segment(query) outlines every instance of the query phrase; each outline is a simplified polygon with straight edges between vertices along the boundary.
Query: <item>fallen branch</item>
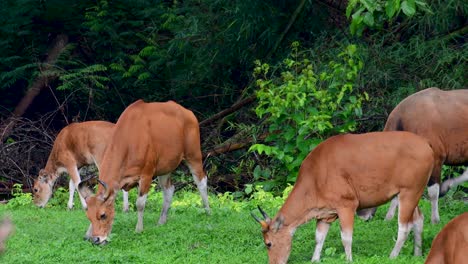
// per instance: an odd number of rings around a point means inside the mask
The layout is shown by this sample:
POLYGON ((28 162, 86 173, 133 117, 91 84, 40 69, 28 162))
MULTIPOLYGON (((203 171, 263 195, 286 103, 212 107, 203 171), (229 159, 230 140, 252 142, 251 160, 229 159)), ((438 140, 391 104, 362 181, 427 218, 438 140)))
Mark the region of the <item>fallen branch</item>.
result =
POLYGON ((251 103, 255 101, 256 96, 251 96, 236 103, 232 106, 231 107, 220 112, 212 116, 211 117, 200 122, 200 127, 205 126, 232 113, 251 103))
MULTIPOLYGON (((27 90, 26 94, 23 97, 14 110, 11 116, 4 121, 0 128, 1 133, 0 136, 0 145, 11 133, 11 132, 18 121, 18 117, 20 117, 24 114, 35 98, 47 85, 51 80, 58 76, 46 76, 39 74, 39 75, 27 90)), ((59 35, 55 39, 51 49, 48 52, 48 56, 43 64, 43 68, 39 68, 41 72, 49 70, 55 63, 59 56, 63 51, 65 47, 68 42, 68 37, 65 35, 59 35)))
POLYGON ((251 145, 255 142, 259 140, 264 140, 269 134, 270 133, 265 133, 256 138, 248 138, 247 140, 240 142, 232 142, 224 143, 215 147, 210 151, 205 153, 203 153, 203 157, 215 156, 218 155, 237 150, 242 149, 251 145))

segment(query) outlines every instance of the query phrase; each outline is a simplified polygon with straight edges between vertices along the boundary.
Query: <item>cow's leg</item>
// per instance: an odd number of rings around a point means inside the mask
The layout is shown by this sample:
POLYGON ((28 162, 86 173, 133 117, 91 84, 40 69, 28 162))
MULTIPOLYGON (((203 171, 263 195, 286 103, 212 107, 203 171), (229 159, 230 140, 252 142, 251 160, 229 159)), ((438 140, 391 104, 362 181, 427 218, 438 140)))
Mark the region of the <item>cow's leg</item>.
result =
MULTIPOLYGON (((68 209, 72 209, 74 204, 73 201, 74 192, 78 187, 78 185, 81 181, 80 175, 77 167, 76 164, 71 164, 66 167, 71 179, 70 180, 70 185, 69 183, 70 191, 70 195, 68 203, 68 209)), ((78 193, 83 209, 87 209, 87 205, 85 200, 81 195, 79 191, 78 193)))
POLYGON ((314 262, 319 262, 320 260, 321 253, 323 246, 324 242, 330 227, 330 223, 326 222, 322 220, 317 220, 316 231, 315 236, 316 244, 313 256, 311 261, 314 262))
POLYGON ((144 210, 147 198, 148 193, 151 186, 151 184, 152 176, 142 175, 140 179, 139 186, 139 192, 138 197, 136 203, 138 219, 137 218, 137 223, 135 231, 139 232, 143 231, 143 220, 144 210))
POLYGON ((174 191, 174 186, 171 181, 170 177, 170 173, 166 175, 160 176, 158 177, 163 193, 163 205, 160 217, 158 223, 159 224, 161 225, 166 223, 167 219, 167 214, 171 204, 174 191))
POLYGON ((85 240, 90 240, 92 236, 92 224, 90 224, 86 233, 84 237, 85 240))
POLYGON ((396 243, 390 255, 390 258, 396 258, 401 250, 402 247, 407 239, 409 233, 413 225, 413 215, 415 211, 420 198, 421 194, 417 193, 405 192, 401 192, 398 197, 399 199, 398 234, 396 243))
POLYGON ((188 161, 188 164, 194 180, 200 193, 205 210, 207 214, 210 214, 211 212, 208 199, 207 188, 207 177, 203 170, 202 165, 201 158, 199 161, 195 162, 188 161))
POLYGON ((72 209, 74 206, 74 199, 75 185, 72 179, 70 177, 69 184, 69 197, 68 206, 67 204, 68 209, 72 209))
POLYGON ((440 193, 440 195, 444 195, 445 193, 449 191, 449 189, 453 188, 462 183, 468 181, 468 169, 466 169, 463 173, 463 174, 458 177, 454 177, 443 182, 441 186, 440 193))
POLYGON ((422 254, 422 235, 424 223, 424 217, 419 207, 416 207, 413 214, 413 223, 414 243, 414 255, 417 256, 421 256, 422 254))
POLYGON ((352 238, 354 222, 354 217, 355 209, 353 208, 341 208, 337 210, 338 217, 340 222, 341 232, 341 236, 346 256, 347 261, 352 261, 352 238))
POLYGON ((436 224, 440 222, 439 212, 438 208, 439 190, 440 190, 438 182, 428 187, 428 195, 431 202, 431 222, 432 224, 436 224))
POLYGON ((389 221, 389 220, 393 219, 395 213, 398 206, 398 198, 396 195, 391 201, 389 209, 386 215, 385 220, 389 221))
POLYGON ((122 190, 123 196, 123 212, 128 212, 129 210, 128 194, 128 192, 124 190, 122 190))
POLYGON ((431 222, 432 224, 436 224, 440 222, 439 212, 438 207, 438 203, 440 191, 441 171, 442 165, 440 160, 444 159, 443 158, 440 158, 436 159, 432 173, 429 179, 428 186, 428 195, 431 202, 431 222))

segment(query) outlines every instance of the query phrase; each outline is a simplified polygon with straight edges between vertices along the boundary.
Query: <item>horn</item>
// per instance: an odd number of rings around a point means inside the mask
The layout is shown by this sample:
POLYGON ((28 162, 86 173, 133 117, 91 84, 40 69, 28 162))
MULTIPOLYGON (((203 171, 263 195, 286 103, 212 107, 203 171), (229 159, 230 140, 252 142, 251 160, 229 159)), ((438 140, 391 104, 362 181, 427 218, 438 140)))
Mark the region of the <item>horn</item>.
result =
POLYGON ((108 188, 108 185, 104 182, 99 179, 96 180, 103 186, 104 190, 105 193, 104 193, 103 197, 104 201, 108 199, 111 193, 111 188, 108 188))
POLYGON ((253 212, 251 212, 251 216, 259 223, 263 222, 262 221, 262 220, 257 217, 253 212))
POLYGON ((107 184, 99 179, 96 180, 104 187, 104 191, 107 192, 108 188, 107 184))
POLYGON ((271 220, 270 218, 264 210, 258 205, 258 208, 265 220, 268 222, 271 220))
POLYGON ((90 180, 89 179, 87 180, 81 181, 78 185, 78 190, 81 195, 85 200, 90 196, 92 195, 92 190, 90 190, 87 186, 86 182, 90 180))

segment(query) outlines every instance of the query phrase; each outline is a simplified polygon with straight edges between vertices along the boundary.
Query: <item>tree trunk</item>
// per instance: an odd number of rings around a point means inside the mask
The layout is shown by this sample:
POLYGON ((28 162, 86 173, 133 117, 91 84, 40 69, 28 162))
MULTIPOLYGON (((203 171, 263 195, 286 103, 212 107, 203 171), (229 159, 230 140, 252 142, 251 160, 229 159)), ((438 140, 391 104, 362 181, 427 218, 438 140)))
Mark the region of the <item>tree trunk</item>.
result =
MULTIPOLYGON (((57 77, 39 75, 27 90, 26 94, 23 97, 14 110, 11 116, 4 121, 0 126, 0 144, 3 144, 3 142, 10 134, 17 121, 18 117, 21 117, 32 103, 35 98, 50 81, 57 77)), ((48 55, 45 61, 41 65, 39 71, 41 72, 49 70, 55 63, 57 59, 64 49, 68 42, 68 37, 65 35, 58 35, 49 50, 48 55)))

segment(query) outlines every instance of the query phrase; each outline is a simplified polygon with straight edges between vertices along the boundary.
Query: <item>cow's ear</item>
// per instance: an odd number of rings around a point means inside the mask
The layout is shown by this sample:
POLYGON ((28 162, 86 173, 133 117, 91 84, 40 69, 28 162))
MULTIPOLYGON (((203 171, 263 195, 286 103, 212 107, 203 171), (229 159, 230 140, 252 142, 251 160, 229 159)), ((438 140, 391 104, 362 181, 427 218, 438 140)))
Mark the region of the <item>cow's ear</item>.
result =
POLYGON ((284 218, 283 215, 279 215, 275 220, 272 225, 272 229, 276 232, 282 227, 284 222, 284 218))
POLYGON ((78 186, 78 190, 80 194, 83 198, 83 199, 88 200, 86 199, 93 195, 93 191, 88 187, 87 182, 89 181, 81 181, 78 186))

